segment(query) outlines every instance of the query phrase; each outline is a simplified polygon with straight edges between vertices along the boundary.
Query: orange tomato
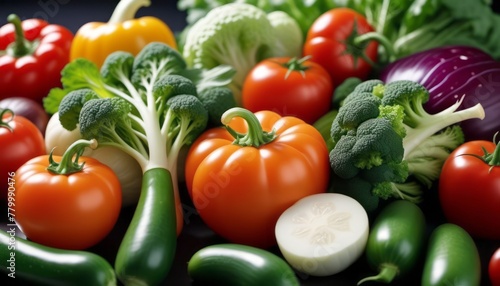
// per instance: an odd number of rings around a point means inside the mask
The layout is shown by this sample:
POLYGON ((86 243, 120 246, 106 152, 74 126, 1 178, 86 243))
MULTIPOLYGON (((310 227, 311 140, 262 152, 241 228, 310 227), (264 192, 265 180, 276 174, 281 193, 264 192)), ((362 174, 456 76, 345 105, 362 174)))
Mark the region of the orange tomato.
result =
POLYGON ((217 234, 232 242, 266 248, 276 244, 274 233, 275 224, 282 212, 298 200, 308 195, 325 192, 329 179, 329 160, 327 147, 319 132, 315 128, 296 117, 288 116, 283 117, 273 111, 259 111, 254 114, 244 108, 234 108, 227 111, 222 117, 227 126, 207 130, 193 143, 187 155, 185 172, 187 188, 194 205, 204 222, 217 234))
MULTIPOLYGON (((49 155, 44 155, 33 158, 20 167, 16 172, 14 177, 15 189, 15 218, 19 227, 30 240, 48 246, 65 249, 86 249, 100 242, 113 228, 118 218, 121 207, 121 190, 119 180, 111 168, 90 157, 79 157, 79 163, 86 162, 81 171, 68 174, 55 174, 47 170, 49 155)), ((61 156, 53 156, 54 161, 60 161, 61 156)))

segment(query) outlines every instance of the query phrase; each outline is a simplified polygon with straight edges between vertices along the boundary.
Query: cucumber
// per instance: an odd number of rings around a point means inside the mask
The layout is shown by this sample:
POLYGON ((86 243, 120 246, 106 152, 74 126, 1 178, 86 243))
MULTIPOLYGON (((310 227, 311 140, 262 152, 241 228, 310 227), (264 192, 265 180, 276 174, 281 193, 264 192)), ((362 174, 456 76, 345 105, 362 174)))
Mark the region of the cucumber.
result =
POLYGON ((188 263, 188 275, 196 282, 201 282, 207 285, 217 285, 221 286, 228 285, 234 286, 263 285, 271 285, 275 286, 286 285, 294 286, 300 284, 292 268, 280 257, 266 250, 246 245, 227 243, 213 245, 207 246, 197 251, 191 258, 188 263))
POLYGON ((170 172, 164 168, 151 168, 143 174, 141 193, 135 212, 119 247, 115 260, 114 268, 118 279, 125 285, 159 285, 167 276, 174 260, 177 244, 177 227, 174 191, 170 172))
POLYGON ((369 265, 379 271, 377 275, 364 278, 358 282, 358 285, 368 281, 374 281, 378 282, 389 283, 396 279, 404 276, 415 268, 422 252, 426 241, 426 224, 425 217, 419 206, 407 200, 397 200, 391 202, 382 209, 375 219, 370 232, 365 252, 369 265))
POLYGON ((448 285, 464 285, 471 286, 480 285, 481 275, 481 266, 480 255, 473 239, 464 229, 457 225, 449 223, 445 223, 436 227, 431 234, 426 258, 424 262, 424 266, 421 286, 448 285))
POLYGON ((23 281, 30 284, 43 285, 69 285, 73 286, 84 285, 93 285, 97 286, 104 285, 116 285, 117 281, 113 267, 102 257, 94 253, 78 250, 64 250, 46 246, 15 236, 15 230, 10 231, 0 230, 0 252, 2 271, 12 279, 12 283, 23 281))

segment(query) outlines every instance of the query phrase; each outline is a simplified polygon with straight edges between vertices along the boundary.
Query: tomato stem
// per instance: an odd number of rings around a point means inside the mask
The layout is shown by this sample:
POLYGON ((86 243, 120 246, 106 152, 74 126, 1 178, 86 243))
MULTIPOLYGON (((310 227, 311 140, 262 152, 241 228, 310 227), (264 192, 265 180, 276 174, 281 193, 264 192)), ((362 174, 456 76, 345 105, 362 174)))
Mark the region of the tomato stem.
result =
POLYGON ((500 165, 500 146, 496 141, 496 137, 498 134, 498 132, 494 134, 493 143, 495 143, 495 149, 493 153, 488 153, 483 147, 485 155, 483 156, 483 160, 489 165, 492 167, 500 165))
POLYGON ((94 138, 90 140, 80 139, 71 144, 68 148, 63 155, 60 163, 54 161, 53 156, 53 151, 52 149, 49 155, 49 165, 47 168, 47 170, 55 174, 63 175, 67 175, 78 172, 82 170, 85 163, 86 162, 78 163, 80 157, 83 153, 85 148, 89 147, 93 149, 97 148, 97 142, 94 138))
POLYGON ((228 110, 222 115, 221 120, 227 130, 235 139, 232 144, 243 146, 249 146, 258 147, 265 144, 272 142, 276 137, 274 130, 270 132, 264 131, 258 119, 255 114, 248 110, 240 107, 235 107, 228 110), (248 126, 248 133, 245 134, 237 132, 229 126, 230 121, 235 117, 239 117, 243 118, 246 122, 248 126))
POLYGON ((10 131, 11 131, 12 133, 13 129, 9 124, 13 119, 14 117, 14 113, 12 110, 8 109, 1 109, 0 107, 0 127, 2 127, 6 128, 10 131), (4 118, 5 116, 5 120, 4 118))
POLYGON ((299 59, 295 57, 291 58, 287 63, 282 64, 286 69, 287 67, 287 72, 285 75, 285 79, 287 79, 292 72, 296 71, 300 73, 304 78, 305 76, 305 71, 306 71, 311 67, 304 65, 304 62, 311 58, 311 56, 309 55, 299 59))
POLYGON ((24 31, 22 27, 22 23, 20 18, 15 14, 10 14, 7 18, 8 22, 14 25, 15 33, 15 41, 8 46, 7 49, 8 54, 16 58, 18 58, 32 53, 35 47, 25 38, 24 31))

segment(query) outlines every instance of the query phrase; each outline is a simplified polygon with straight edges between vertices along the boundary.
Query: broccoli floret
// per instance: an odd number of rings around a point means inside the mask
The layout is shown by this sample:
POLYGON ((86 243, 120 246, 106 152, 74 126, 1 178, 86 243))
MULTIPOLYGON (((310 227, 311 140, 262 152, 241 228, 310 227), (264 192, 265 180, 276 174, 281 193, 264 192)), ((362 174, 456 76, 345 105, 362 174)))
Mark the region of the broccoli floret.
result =
POLYGON ((158 110, 163 110, 169 99, 177 95, 183 94, 196 95, 197 93, 197 88, 195 84, 189 79, 183 76, 174 74, 169 74, 162 77, 156 82, 154 84, 152 91, 157 102, 158 110))
POLYGON ((221 121, 221 117, 224 112, 233 107, 237 107, 236 102, 233 96, 233 92, 227 87, 216 87, 212 88, 206 89, 199 93, 198 97, 208 112, 210 126, 218 126, 222 125, 221 121))
POLYGON ((100 73, 103 79, 106 84, 115 86, 121 88, 122 90, 126 90, 126 86, 124 86, 122 79, 127 79, 131 76, 133 64, 135 59, 133 55, 130 53, 122 51, 116 51, 107 56, 101 67, 100 73))
POLYGON ((378 89, 375 89, 375 87, 382 86, 384 85, 383 81, 376 79, 369 79, 371 80, 366 80, 362 82, 355 87, 353 92, 357 93, 366 92, 371 93, 380 97, 380 93, 377 93, 378 89))
MULTIPOLYGON (((290 35, 302 35, 297 25, 288 25, 288 30, 286 34, 286 43, 281 42, 282 38, 276 34, 284 29, 282 21, 278 32, 273 26, 266 13, 261 9, 253 5, 244 3, 229 3, 213 9, 191 26, 187 32, 183 49, 183 54, 188 66, 196 68, 211 68, 222 64, 232 66, 236 72, 229 87, 231 88, 237 104, 241 106, 241 89, 245 78, 248 73, 257 63, 266 58, 278 56, 288 56, 292 50, 301 50, 302 39, 292 39, 290 35)), ((295 20, 291 19, 286 23, 294 23, 295 20)))
POLYGON ((344 104, 345 108, 340 108, 331 126, 331 136, 335 142, 339 140, 341 136, 345 135, 350 130, 355 130, 360 124, 368 119, 378 117, 380 110, 379 112, 380 99, 367 92, 360 93, 353 93, 344 100, 344 104))
MULTIPOLYGON (((402 106, 405 114, 403 118, 403 123, 406 130, 406 135, 403 139, 403 144, 405 147, 405 157, 421 144, 425 140, 447 127, 469 119, 476 118, 483 119, 485 115, 484 110, 480 104, 463 110, 457 111, 462 102, 463 97, 457 102, 441 112, 434 114, 430 114, 425 110, 423 106, 429 99, 429 92, 421 85, 415 82, 407 80, 401 80, 386 84, 384 88, 384 94, 382 100, 382 105, 389 106, 402 106)), ((460 142, 449 138, 452 142, 459 143, 463 142, 463 138, 460 142)))
POLYGON ((373 117, 359 124, 356 131, 349 132, 341 137, 336 143, 330 154, 330 161, 333 171, 342 178, 349 179, 357 175, 362 170, 369 170, 376 166, 387 165, 394 162, 399 162, 402 160, 404 151, 401 138, 393 129, 389 121, 385 118, 373 117))
POLYGON ((77 126, 79 121, 79 115, 82 108, 85 102, 89 101, 91 99, 95 99, 99 97, 93 90, 86 88, 80 89, 69 92, 61 101, 59 108, 59 116, 66 118, 61 124, 66 129, 71 131, 78 127, 77 126))
POLYGON ((428 114, 425 110, 423 106, 429 99, 430 95, 426 88, 417 82, 406 80, 401 80, 386 84, 383 93, 382 104, 391 106, 398 105, 403 107, 405 114, 403 119, 403 123, 410 127, 414 128, 420 124, 422 124, 422 120, 425 119, 428 114))
POLYGON ((166 74, 179 74, 187 69, 187 63, 181 54, 174 49, 163 43, 157 42, 152 42, 140 51, 135 58, 132 69, 133 73, 130 80, 134 85, 139 86, 145 85, 144 79, 148 78, 153 73, 159 78, 166 74))
POLYGON ((331 136, 334 146, 330 153, 330 161, 333 171, 340 180, 362 180, 371 184, 371 195, 375 195, 383 199, 394 198, 406 199, 415 202, 421 202, 424 188, 430 188, 439 175, 442 165, 451 152, 464 142, 464 136, 458 122, 475 118, 484 119, 484 110, 480 104, 457 112, 462 100, 437 114, 428 114, 422 106, 429 98, 429 92, 420 84, 410 81, 396 81, 386 84, 378 80, 369 80, 357 85, 345 99, 331 127, 331 136))
MULTIPOLYGON (((198 135, 204 131, 207 125, 208 119, 208 113, 200 100, 196 96, 187 94, 180 94, 172 97, 167 100, 167 106, 164 126, 168 127, 167 134, 167 146, 178 151, 182 146, 191 144, 198 135)), ((176 154, 178 152, 171 152, 176 154)))
POLYGON ((130 119, 127 117, 132 107, 126 101, 117 97, 112 98, 103 98, 91 99, 84 104, 80 112, 79 122, 80 131, 84 139, 96 139, 103 142, 111 142, 120 137, 119 135, 130 135, 124 138, 130 138, 133 133, 130 127, 130 119))

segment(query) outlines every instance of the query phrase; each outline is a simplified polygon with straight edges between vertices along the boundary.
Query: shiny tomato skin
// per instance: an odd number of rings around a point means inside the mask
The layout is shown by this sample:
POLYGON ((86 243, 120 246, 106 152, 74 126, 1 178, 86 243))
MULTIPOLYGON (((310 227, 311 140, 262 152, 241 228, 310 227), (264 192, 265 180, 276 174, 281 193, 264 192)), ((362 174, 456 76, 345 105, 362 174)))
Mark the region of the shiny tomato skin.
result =
POLYGON ((247 75, 244 82, 242 90, 242 103, 243 107, 253 112, 264 110, 271 110, 283 116, 294 116, 303 120, 308 123, 312 124, 330 109, 332 98, 334 88, 328 73, 322 66, 314 62, 306 60, 301 64, 304 70, 290 70, 286 65, 292 58, 281 57, 279 58, 268 58, 258 63, 247 75))
POLYGON ((492 286, 500 286, 500 248, 498 248, 493 254, 490 259, 489 262, 488 267, 488 271, 490 282, 492 286))
POLYGON ((3 121, 9 125, 11 129, 10 130, 4 126, 0 126, 0 177, 1 181, 0 192, 0 200, 6 200, 9 186, 9 174, 15 172, 22 164, 35 157, 46 154, 44 139, 42 133, 34 123, 24 117, 15 115, 10 121, 10 116, 4 116, 3 121))
POLYGON ((462 227, 473 237, 487 239, 500 239, 500 166, 492 167, 480 159, 474 156, 483 156, 483 147, 491 154, 495 149, 495 145, 493 142, 480 140, 466 142, 453 151, 443 165, 439 181, 439 199, 444 215, 449 222, 454 223, 462 227))
MULTIPOLYGON (((67 175, 60 175, 51 173, 46 169, 48 165, 48 155, 43 155, 32 159, 24 164, 16 171, 15 180, 15 205, 16 222, 28 239, 44 245, 64 249, 86 249, 100 242, 113 228, 118 218, 121 208, 121 190, 119 181, 111 168, 90 157, 80 157, 80 163, 84 161, 85 165, 81 171, 67 175)), ((60 162, 61 156, 52 156, 56 162, 60 162)))
MULTIPOLYGON (((277 113, 269 111, 260 111, 255 113, 265 131, 270 131, 274 126, 278 138, 270 143, 257 147, 242 147, 231 143, 235 140, 224 127, 210 129, 205 132, 194 142, 189 151, 186 162, 186 184, 193 203, 204 222, 217 234, 232 242, 264 248, 271 247, 277 243, 274 234, 275 223, 283 211, 305 196, 326 191, 329 178, 328 152, 324 140, 314 127, 295 117, 282 117, 277 113)), ((229 125, 238 132, 246 132, 245 122, 235 117, 229 125)))
MULTIPOLYGON (((318 17, 309 28, 303 48, 303 56, 311 56, 310 60, 320 64, 328 71, 335 86, 337 86, 349 77, 357 77, 363 80, 366 80, 372 70, 372 66, 360 57, 355 57, 347 52, 346 40, 351 34, 355 23, 359 35, 374 31, 373 27, 371 26, 363 15, 351 9, 342 7, 329 10, 318 17)), ((378 42, 372 41, 365 45, 363 50, 367 57, 376 63, 378 56, 378 42)))

